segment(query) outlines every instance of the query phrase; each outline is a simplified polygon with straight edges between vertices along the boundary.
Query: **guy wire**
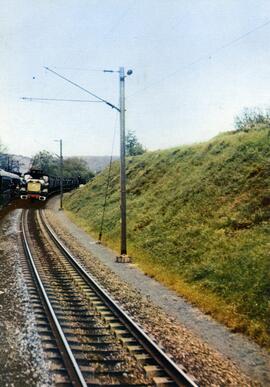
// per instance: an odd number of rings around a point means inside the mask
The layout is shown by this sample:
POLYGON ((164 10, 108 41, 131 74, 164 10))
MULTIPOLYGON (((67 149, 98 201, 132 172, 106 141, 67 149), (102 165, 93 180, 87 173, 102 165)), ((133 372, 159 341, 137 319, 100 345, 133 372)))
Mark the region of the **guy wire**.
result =
POLYGON ((114 146, 116 133, 116 129, 118 118, 118 113, 116 113, 116 117, 115 119, 113 136, 111 153, 109 167, 107 179, 106 183, 104 200, 102 214, 100 228, 99 236, 98 241, 101 242, 102 237, 103 233, 103 229, 105 216, 105 212, 107 203, 109 189, 111 178, 112 161, 113 155, 114 146))

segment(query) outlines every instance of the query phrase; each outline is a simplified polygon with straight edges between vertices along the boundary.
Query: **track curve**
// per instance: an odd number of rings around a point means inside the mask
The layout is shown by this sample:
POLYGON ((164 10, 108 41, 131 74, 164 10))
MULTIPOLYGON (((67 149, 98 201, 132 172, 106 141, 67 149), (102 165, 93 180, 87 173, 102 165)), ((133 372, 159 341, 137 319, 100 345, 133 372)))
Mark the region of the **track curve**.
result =
POLYGON ((195 381, 181 370, 145 333, 119 305, 111 297, 86 270, 76 257, 71 254, 49 225, 42 210, 32 211, 25 210, 22 216, 22 237, 24 248, 43 307, 46 313, 69 378, 69 384, 77 386, 98 385, 139 386, 151 385, 164 386, 196 386, 195 381))

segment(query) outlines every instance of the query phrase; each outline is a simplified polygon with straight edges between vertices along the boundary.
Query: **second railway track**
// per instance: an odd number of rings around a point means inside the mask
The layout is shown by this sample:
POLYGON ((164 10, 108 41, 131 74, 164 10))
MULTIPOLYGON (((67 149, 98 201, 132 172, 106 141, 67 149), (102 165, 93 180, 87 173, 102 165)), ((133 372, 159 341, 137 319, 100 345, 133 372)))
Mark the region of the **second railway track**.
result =
POLYGON ((30 273, 29 280, 35 284, 31 291, 38 314, 38 321, 43 345, 50 361, 50 368, 55 385, 94 386, 196 386, 195 382, 167 357, 149 337, 131 319, 85 269, 79 261, 67 249, 55 234, 47 222, 42 211, 27 210, 23 211, 21 224, 23 245, 30 273))

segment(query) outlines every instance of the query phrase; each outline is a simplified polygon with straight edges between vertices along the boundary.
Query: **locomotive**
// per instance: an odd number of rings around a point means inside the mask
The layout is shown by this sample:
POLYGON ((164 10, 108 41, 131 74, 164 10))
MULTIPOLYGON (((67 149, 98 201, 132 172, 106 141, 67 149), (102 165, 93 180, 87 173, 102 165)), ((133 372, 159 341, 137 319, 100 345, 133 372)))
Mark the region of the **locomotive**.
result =
POLYGON ((0 169, 0 209, 8 204, 11 200, 19 196, 20 186, 21 180, 19 176, 13 173, 7 172, 4 170, 0 169))
MULTIPOLYGON (((61 179, 55 176, 51 176, 45 173, 40 169, 33 168, 24 174, 24 176, 20 191, 20 199, 36 199, 42 201, 46 201, 47 197, 52 194, 60 191, 60 185, 61 179)), ((80 181, 78 177, 74 178, 63 178, 63 190, 66 191, 70 190, 79 186, 80 181)))

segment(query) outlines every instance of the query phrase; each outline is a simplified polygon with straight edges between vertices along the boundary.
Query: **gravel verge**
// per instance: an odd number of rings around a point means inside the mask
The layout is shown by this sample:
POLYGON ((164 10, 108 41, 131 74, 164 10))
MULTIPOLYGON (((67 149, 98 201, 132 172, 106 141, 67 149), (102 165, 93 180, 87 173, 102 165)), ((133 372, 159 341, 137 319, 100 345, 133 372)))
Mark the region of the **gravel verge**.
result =
POLYGON ((95 277, 132 316, 137 323, 157 342, 175 362, 184 366, 187 371, 195 377, 201 386, 225 386, 230 385, 241 386, 270 385, 270 370, 269 355, 241 335, 234 334, 207 316, 203 315, 198 309, 194 308, 174 293, 145 275, 133 265, 115 263, 115 253, 101 245, 96 245, 92 239, 69 220, 64 212, 59 212, 57 198, 53 198, 49 203, 46 212, 48 219, 55 230, 74 254, 78 257, 95 277))
POLYGON ((21 257, 23 253, 20 240, 19 225, 21 210, 16 209, 6 214, 0 222, 0 231, 1 235, 0 246, 0 352, 0 385, 5 387, 26 386, 47 386, 52 385, 45 362, 40 339, 36 329, 36 322, 28 292, 25 282, 23 270, 21 263, 21 257))

